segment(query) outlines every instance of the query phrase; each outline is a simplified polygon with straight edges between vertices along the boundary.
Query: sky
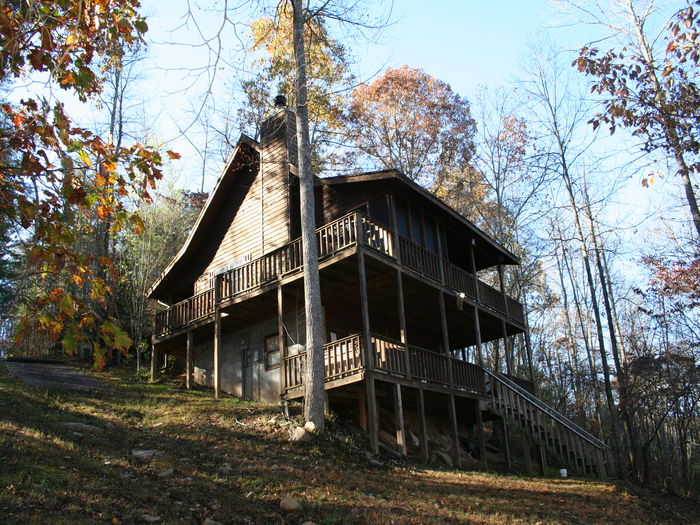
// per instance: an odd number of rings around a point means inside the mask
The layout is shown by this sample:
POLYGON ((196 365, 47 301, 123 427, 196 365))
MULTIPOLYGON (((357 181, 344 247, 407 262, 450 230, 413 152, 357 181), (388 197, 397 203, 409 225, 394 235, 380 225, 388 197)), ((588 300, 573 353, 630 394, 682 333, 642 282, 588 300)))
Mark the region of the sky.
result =
MULTIPOLYGON (((429 3, 415 0, 396 0, 393 5, 392 24, 370 40, 355 39, 345 42, 355 61, 355 75, 361 81, 369 82, 388 67, 409 66, 422 68, 429 74, 450 84, 453 90, 473 101, 479 86, 496 87, 515 81, 527 59, 529 42, 544 37, 571 53, 597 37, 591 27, 572 23, 550 0, 461 0, 435 0, 429 3)), ((201 130, 193 121, 208 90, 219 108, 227 105, 229 95, 226 88, 248 72, 241 50, 248 22, 256 15, 250 8, 228 13, 236 25, 224 24, 220 5, 224 0, 190 0, 191 12, 188 16, 188 0, 143 0, 143 12, 148 18, 148 57, 142 66, 144 81, 139 84, 136 98, 143 100, 144 126, 158 142, 182 154, 182 160, 168 167, 169 182, 179 188, 198 190, 202 180, 202 156, 196 150, 203 143, 201 130), (222 27, 219 63, 212 67, 218 44, 215 38, 222 27), (209 39, 209 48, 202 45, 203 39, 209 39)), ((645 174, 632 171, 624 174, 625 181, 613 211, 622 219, 632 217, 636 212, 663 206, 662 191, 642 190, 640 181, 645 174)), ((222 157, 209 155, 203 184, 205 192, 212 188, 223 165, 222 157)), ((668 2, 675 11, 681 2, 668 2)), ((674 190, 673 185, 663 181, 668 187, 665 191, 674 190)))
MULTIPOLYGON (((541 33, 546 25, 552 26, 546 31, 560 39, 562 31, 554 27, 554 9, 548 0, 504 0, 489 2, 472 0, 431 2, 429 9, 424 2, 409 0, 396 0, 391 16, 393 23, 379 34, 373 34, 371 40, 356 39, 347 44, 355 60, 355 75, 361 81, 372 81, 386 68, 405 65, 422 68, 431 75, 450 84, 455 92, 470 98, 481 85, 496 86, 512 80, 527 50, 528 40, 541 33)), ((156 117, 162 138, 183 154, 184 164, 197 164, 200 158, 178 131, 187 127, 193 118, 192 108, 196 108, 207 88, 209 77, 192 70, 210 62, 211 53, 202 47, 193 47, 185 44, 201 42, 198 30, 207 37, 215 35, 221 25, 221 16, 215 2, 208 11, 193 9, 194 17, 187 17, 187 2, 180 0, 145 0, 143 4, 149 23, 148 37, 152 56, 148 65, 149 88, 144 91, 154 95, 148 105, 150 113, 156 117)), ((235 82, 235 77, 244 74, 238 37, 229 25, 223 37, 225 67, 217 70, 214 88, 218 101, 228 95, 223 85, 235 82)), ((214 184, 214 170, 209 173, 205 186, 214 184)), ((197 129, 191 129, 190 138, 196 141, 197 129)), ((245 26, 236 28, 239 34, 245 34, 245 26)), ((244 22, 248 13, 238 13, 244 22)), ((196 186, 198 175, 190 177, 196 186)), ((187 184, 184 173, 180 182, 187 184)), ((183 171, 198 171, 193 167, 183 171)))

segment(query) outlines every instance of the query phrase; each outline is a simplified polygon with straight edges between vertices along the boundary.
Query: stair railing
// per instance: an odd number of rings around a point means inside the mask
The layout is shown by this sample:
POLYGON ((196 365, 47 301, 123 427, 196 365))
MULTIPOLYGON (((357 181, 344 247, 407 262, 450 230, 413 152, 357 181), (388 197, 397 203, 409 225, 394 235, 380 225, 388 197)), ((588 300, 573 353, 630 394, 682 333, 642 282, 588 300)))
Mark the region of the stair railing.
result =
POLYGON ((484 371, 490 378, 503 384, 534 405, 541 411, 578 436, 597 448, 605 450, 610 449, 610 446, 603 442, 556 410, 550 407, 539 399, 512 381, 500 374, 484 369, 484 371))

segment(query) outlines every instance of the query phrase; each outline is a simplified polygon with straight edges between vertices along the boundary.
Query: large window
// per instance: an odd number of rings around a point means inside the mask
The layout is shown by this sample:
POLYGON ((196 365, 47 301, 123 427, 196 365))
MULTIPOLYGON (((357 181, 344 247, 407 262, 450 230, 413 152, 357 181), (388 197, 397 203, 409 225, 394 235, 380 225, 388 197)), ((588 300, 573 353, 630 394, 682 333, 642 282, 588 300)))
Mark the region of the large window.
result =
POLYGON ((265 369, 268 370, 279 368, 280 364, 279 338, 277 334, 272 334, 265 337, 264 342, 264 357, 265 369))
POLYGON ((392 224, 390 211, 388 201, 386 195, 383 195, 369 201, 369 214, 372 219, 387 227, 391 228, 392 224))
POLYGON ((429 250, 434 253, 439 253, 438 242, 438 233, 436 227, 435 221, 429 217, 425 217, 424 223, 425 239, 425 247, 429 250))
POLYGON ((411 239, 410 231, 408 209, 407 205, 402 201, 396 199, 396 211, 397 215, 398 231, 401 236, 407 238, 411 239))

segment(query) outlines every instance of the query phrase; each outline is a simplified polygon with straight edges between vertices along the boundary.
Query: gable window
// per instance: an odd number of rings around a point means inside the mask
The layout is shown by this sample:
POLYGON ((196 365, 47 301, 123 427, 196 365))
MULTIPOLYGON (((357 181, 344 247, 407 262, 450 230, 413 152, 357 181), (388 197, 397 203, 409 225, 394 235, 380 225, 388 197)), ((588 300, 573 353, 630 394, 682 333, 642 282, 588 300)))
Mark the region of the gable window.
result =
POLYGON ((263 350, 264 356, 265 370, 269 370, 279 368, 280 364, 279 339, 278 334, 272 334, 265 337, 264 340, 263 350))

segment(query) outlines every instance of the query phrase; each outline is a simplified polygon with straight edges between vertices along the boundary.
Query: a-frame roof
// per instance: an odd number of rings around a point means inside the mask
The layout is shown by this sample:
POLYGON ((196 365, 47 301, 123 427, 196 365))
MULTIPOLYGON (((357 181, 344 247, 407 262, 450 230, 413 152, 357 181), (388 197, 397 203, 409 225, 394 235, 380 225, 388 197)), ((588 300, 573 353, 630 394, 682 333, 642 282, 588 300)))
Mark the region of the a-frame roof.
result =
POLYGON ((259 154, 261 144, 246 135, 241 135, 235 147, 229 156, 219 177, 188 236, 184 244, 170 263, 159 276, 147 292, 148 297, 158 298, 165 295, 165 289, 168 285, 170 276, 187 263, 186 256, 196 245, 198 240, 213 221, 219 208, 223 204, 225 193, 234 181, 240 167, 249 163, 246 157, 252 152, 259 154))

